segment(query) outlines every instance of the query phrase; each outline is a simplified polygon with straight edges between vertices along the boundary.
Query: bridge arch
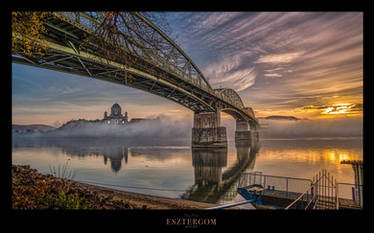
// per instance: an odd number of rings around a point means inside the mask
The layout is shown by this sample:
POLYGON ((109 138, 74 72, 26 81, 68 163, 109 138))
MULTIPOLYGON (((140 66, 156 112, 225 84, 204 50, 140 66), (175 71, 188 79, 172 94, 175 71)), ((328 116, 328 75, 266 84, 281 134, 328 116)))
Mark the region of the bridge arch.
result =
POLYGON ((242 100, 236 91, 230 88, 218 88, 220 89, 215 89, 215 90, 219 95, 227 98, 231 101, 238 106, 242 108, 244 108, 244 105, 242 100))
POLYGON ((250 107, 245 107, 243 102, 241 98, 238 93, 234 90, 230 88, 218 88, 220 89, 215 89, 218 95, 222 96, 224 98, 228 98, 231 103, 240 108, 235 108, 231 106, 226 105, 221 108, 220 110, 232 116, 235 120, 240 121, 246 121, 251 127, 251 129, 257 129, 258 125, 259 125, 256 118, 255 117, 253 109, 250 107))

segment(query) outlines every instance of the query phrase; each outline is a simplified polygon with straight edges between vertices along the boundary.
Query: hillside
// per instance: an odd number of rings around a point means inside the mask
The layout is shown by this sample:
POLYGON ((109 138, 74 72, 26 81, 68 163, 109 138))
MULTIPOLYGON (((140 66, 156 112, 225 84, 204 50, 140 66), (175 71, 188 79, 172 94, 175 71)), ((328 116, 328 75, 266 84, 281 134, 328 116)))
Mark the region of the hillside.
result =
POLYGON ((56 128, 52 126, 40 124, 26 125, 14 125, 16 124, 12 125, 12 133, 14 134, 18 134, 37 133, 43 133, 48 132, 52 130, 55 130, 56 128))
POLYGON ((273 120, 293 120, 298 121, 296 120, 300 120, 302 119, 292 116, 286 116, 272 115, 274 116, 260 117, 257 119, 273 120))

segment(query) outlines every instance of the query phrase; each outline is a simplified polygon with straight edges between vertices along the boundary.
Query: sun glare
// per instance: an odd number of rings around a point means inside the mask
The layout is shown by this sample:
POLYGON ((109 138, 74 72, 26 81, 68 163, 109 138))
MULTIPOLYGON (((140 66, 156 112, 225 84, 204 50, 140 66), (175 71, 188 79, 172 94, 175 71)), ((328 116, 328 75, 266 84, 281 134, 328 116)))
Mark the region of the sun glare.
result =
POLYGON ((344 104, 335 104, 329 107, 328 107, 321 112, 321 114, 347 114, 351 112, 350 110, 351 108, 350 106, 353 104, 342 103, 344 104))

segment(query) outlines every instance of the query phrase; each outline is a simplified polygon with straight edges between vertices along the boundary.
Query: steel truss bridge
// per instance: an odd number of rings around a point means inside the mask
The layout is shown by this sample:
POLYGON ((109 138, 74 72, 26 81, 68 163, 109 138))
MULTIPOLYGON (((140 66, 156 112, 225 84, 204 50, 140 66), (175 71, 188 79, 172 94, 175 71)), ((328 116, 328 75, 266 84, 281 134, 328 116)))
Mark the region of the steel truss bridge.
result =
POLYGON ((186 107, 197 113, 202 112, 226 112, 238 120, 248 122, 251 129, 256 129, 259 125, 252 108, 244 106, 240 96, 233 89, 227 88, 213 89, 206 78, 187 54, 157 26, 140 13, 132 12, 127 16, 132 19, 133 24, 122 30, 123 37, 117 39, 122 46, 115 45, 112 40, 108 40, 105 33, 102 29, 104 25, 110 25, 110 18, 97 16, 104 13, 96 12, 51 12, 43 21, 46 31, 43 35, 47 42, 48 50, 46 55, 38 58, 18 53, 12 55, 12 62, 48 69, 70 73, 107 81, 139 89, 166 98, 186 107), (140 27, 147 36, 136 31, 140 27))

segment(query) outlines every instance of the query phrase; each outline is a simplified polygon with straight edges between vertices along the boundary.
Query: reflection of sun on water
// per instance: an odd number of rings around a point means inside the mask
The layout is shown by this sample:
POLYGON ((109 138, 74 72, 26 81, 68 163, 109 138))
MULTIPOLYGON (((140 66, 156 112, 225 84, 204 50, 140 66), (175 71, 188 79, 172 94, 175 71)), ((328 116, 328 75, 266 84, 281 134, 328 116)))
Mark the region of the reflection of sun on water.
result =
POLYGON ((335 150, 326 150, 324 154, 325 154, 325 158, 333 162, 339 163, 344 160, 350 160, 351 158, 351 157, 348 153, 344 152, 339 152, 335 150))
POLYGON ((263 160, 276 161, 281 161, 286 160, 291 161, 306 162, 310 164, 321 163, 319 162, 324 161, 333 164, 340 164, 341 161, 346 160, 354 160, 361 159, 358 153, 350 150, 340 149, 330 149, 324 148, 326 149, 314 150, 297 149, 285 150, 266 150, 261 151, 261 157, 263 160))
POLYGON ((339 162, 343 161, 344 160, 349 160, 350 158, 351 157, 347 154, 346 154, 342 153, 344 154, 339 154, 339 162))

